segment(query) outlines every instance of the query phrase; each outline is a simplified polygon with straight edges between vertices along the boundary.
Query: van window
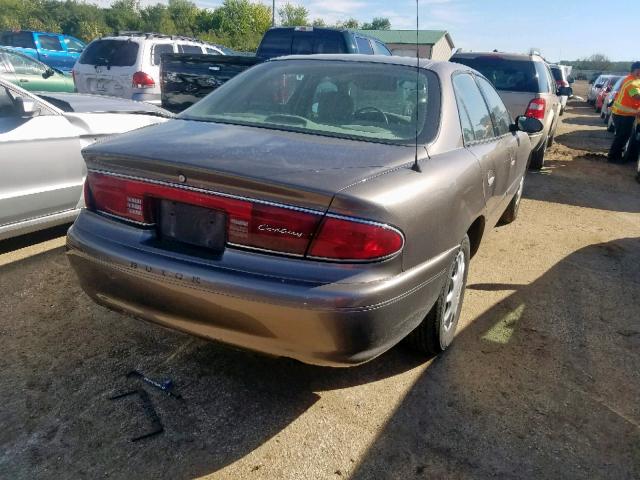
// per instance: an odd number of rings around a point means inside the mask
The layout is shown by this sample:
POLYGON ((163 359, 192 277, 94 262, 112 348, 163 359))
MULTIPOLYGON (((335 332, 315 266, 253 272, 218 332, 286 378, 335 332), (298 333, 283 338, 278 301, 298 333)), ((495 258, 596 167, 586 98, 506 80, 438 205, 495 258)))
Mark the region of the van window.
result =
POLYGON ((205 47, 206 52, 207 54, 216 55, 220 55, 220 53, 215 49, 207 47, 205 47))
POLYGON ((166 53, 173 53, 173 44, 155 44, 152 51, 152 65, 160 65, 162 55, 166 53))
POLYGON ((38 40, 42 49, 46 50, 55 51, 63 51, 64 49, 62 45, 58 36, 50 35, 46 35, 38 34, 38 40))
POLYGON ((288 55, 291 53, 292 39, 292 30, 282 30, 274 29, 266 32, 258 49, 258 51, 261 57, 270 58, 279 56, 288 55))
POLYGON ((359 54, 373 54, 373 50, 370 44, 368 39, 361 37, 356 37, 355 36, 359 54))
POLYGON ((179 51, 180 53, 193 54, 199 54, 203 53, 202 49, 201 47, 196 45, 182 44, 178 44, 179 51))
POLYGON ((139 47, 138 43, 128 40, 103 39, 105 40, 97 40, 88 45, 82 54, 79 60, 79 64, 114 66, 132 66, 136 63, 139 47))
POLYGON ((21 48, 35 48, 35 44, 33 38, 32 32, 14 32, 12 33, 4 33, 2 36, 2 44, 4 45, 16 47, 21 48))

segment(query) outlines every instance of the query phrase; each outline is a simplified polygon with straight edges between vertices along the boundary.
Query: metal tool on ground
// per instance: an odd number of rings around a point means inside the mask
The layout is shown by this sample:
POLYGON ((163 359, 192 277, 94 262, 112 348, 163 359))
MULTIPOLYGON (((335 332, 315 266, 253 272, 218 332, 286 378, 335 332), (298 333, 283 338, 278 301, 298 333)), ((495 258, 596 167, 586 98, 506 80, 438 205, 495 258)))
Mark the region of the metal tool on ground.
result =
POLYGON ((137 389, 113 395, 114 396, 109 397, 110 400, 115 400, 136 394, 140 397, 143 409, 146 415, 150 420, 153 428, 148 432, 138 436, 131 438, 130 442, 134 442, 157 435, 163 432, 164 428, 147 392, 141 389, 137 389))
POLYGON ((182 395, 173 392, 174 385, 172 379, 166 379, 162 381, 158 381, 150 378, 146 376, 141 372, 137 370, 133 370, 127 374, 127 378, 140 378, 146 383, 159 389, 175 399, 182 400, 182 395))

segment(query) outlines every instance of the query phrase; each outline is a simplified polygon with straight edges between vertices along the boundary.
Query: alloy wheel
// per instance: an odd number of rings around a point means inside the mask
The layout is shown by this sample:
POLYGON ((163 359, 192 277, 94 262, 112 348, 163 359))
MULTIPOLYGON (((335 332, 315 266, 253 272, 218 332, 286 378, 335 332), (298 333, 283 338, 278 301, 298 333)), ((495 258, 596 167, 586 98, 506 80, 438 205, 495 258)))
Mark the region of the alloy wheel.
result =
POLYGON ((445 300, 445 305, 443 321, 443 326, 446 333, 454 326, 462 292, 464 284, 464 277, 466 268, 466 264, 464 252, 461 250, 457 253, 451 273, 447 294, 445 300))

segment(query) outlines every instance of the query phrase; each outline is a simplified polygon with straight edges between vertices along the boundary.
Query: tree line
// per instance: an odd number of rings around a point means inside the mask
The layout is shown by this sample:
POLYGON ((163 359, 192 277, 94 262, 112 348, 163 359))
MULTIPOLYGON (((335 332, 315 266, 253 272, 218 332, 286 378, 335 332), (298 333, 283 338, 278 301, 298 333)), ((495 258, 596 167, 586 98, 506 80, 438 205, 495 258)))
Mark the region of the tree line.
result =
MULTIPOLYGON (((265 31, 272 26, 272 7, 250 0, 224 0, 222 5, 214 9, 199 8, 191 0, 169 0, 168 4, 159 3, 142 7, 139 0, 116 0, 107 8, 76 0, 0 0, 0 30, 40 30, 69 34, 88 42, 95 38, 124 31, 138 31, 195 37, 208 42, 221 44, 240 51, 254 51, 265 31)), ((287 3, 277 10, 278 24, 285 26, 333 26, 349 28, 378 29, 391 29, 391 24, 387 18, 375 18, 370 22, 361 24, 355 19, 351 18, 329 25, 321 18, 310 19, 309 12, 304 6, 287 3)))

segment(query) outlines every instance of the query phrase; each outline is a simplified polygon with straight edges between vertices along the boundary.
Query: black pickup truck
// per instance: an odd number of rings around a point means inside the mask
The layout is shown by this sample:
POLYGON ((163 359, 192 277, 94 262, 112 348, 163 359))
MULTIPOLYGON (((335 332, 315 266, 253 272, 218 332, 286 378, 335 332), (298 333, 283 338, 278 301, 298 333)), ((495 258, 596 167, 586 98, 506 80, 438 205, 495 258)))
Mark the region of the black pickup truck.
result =
POLYGON ((263 37, 255 56, 236 56, 197 54, 162 54, 160 80, 162 95, 162 106, 170 111, 179 112, 190 106, 223 84, 229 79, 254 65, 275 57, 294 54, 341 53, 391 55, 387 47, 380 41, 361 32, 345 29, 340 29, 305 27, 280 27, 269 29, 263 37))

